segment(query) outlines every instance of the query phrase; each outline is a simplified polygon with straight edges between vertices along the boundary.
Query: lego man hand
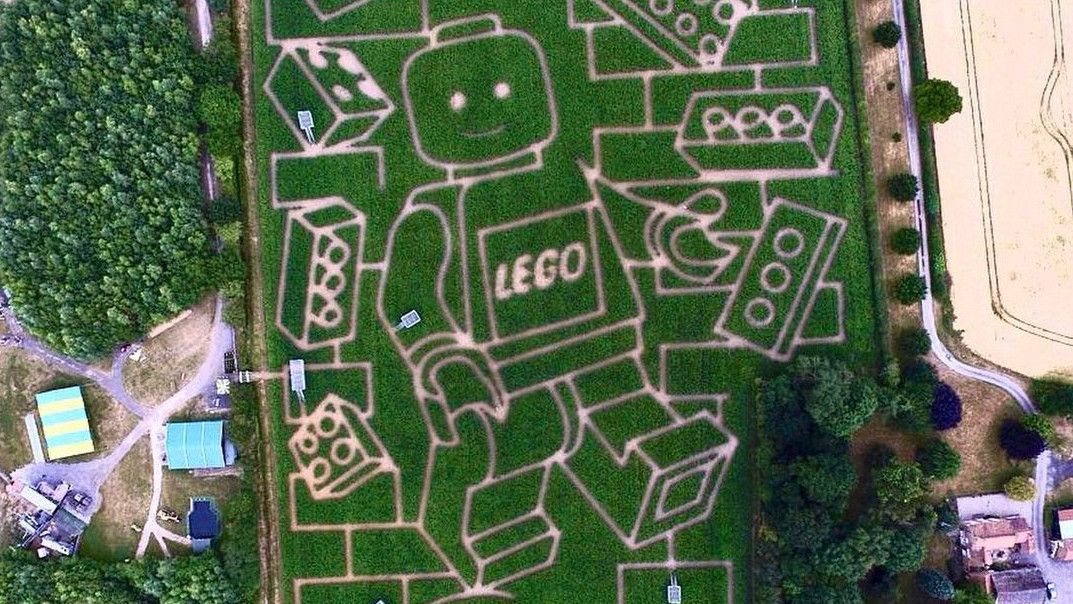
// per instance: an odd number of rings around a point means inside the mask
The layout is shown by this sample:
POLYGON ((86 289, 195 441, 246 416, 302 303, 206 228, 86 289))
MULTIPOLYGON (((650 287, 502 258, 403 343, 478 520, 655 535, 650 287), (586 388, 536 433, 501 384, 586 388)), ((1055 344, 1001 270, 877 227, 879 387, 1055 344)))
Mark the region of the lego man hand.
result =
POLYGON ((435 435, 444 443, 455 444, 458 438, 452 417, 463 407, 476 405, 478 411, 497 417, 505 402, 487 356, 475 347, 453 342, 429 351, 414 363, 415 390, 425 405, 435 435))

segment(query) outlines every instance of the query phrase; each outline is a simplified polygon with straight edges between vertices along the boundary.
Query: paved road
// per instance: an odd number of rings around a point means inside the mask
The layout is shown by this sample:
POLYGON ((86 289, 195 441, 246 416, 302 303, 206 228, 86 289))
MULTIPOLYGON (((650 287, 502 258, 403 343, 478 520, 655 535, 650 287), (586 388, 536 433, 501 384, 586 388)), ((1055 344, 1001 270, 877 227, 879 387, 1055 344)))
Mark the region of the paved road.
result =
MULTIPOLYGON (((970 365, 956 358, 945 346, 938 336, 935 320, 934 300, 932 294, 927 228, 922 194, 918 193, 914 203, 915 220, 922 237, 921 252, 918 256, 918 271, 927 284, 927 292, 921 306, 924 327, 930 338, 933 352, 939 361, 958 374, 996 386, 1009 394, 1026 413, 1039 413, 1028 394, 1017 380, 1002 373, 970 365)), ((1037 541, 1036 561, 1049 581, 1053 581, 1063 596, 1073 595, 1073 567, 1053 560, 1048 556, 1047 521, 1044 515, 1044 499, 1050 487, 1052 454, 1047 450, 1037 458, 1035 473, 1037 492, 1033 505, 1031 522, 1037 541)), ((897 48, 903 99, 903 113, 911 172, 923 183, 917 120, 911 99, 912 81, 910 57, 907 38, 903 34, 897 48)), ((903 32, 907 31, 903 0, 892 0, 895 20, 903 32)))
MULTIPOLYGON (((159 406, 149 409, 142 407, 143 413, 139 422, 108 455, 93 460, 75 463, 55 462, 25 465, 11 473, 17 479, 27 481, 43 475, 67 481, 77 488, 95 496, 96 502, 90 513, 95 513, 101 499, 96 496, 101 486, 140 439, 155 431, 159 432, 170 417, 192 399, 198 396, 213 384, 216 377, 222 371, 224 354, 232 349, 233 339, 232 329, 222 321, 222 299, 217 297, 208 352, 196 374, 177 391, 159 406)), ((160 497, 162 476, 162 452, 155 441, 153 447, 153 495, 148 517, 155 519, 160 497)), ((42 358, 54 360, 53 366, 62 369, 81 366, 87 369, 91 376, 104 376, 102 372, 52 352, 37 344, 45 354, 42 358)), ((30 340, 23 339, 24 345, 30 340)))
POLYGON ((151 502, 136 554, 139 559, 143 556, 149 543, 149 538, 155 535, 172 540, 165 529, 157 523, 157 511, 160 505, 164 467, 164 425, 172 414, 178 411, 189 400, 200 395, 208 385, 211 385, 222 370, 225 353, 233 349, 233 333, 230 327, 222 322, 223 299, 219 295, 216 300, 209 350, 196 375, 179 390, 158 407, 140 424, 150 436, 153 468, 152 473, 153 480, 151 502))
POLYGON ((113 398, 122 404, 132 413, 140 418, 147 414, 147 409, 128 394, 122 382, 122 368, 127 356, 127 352, 117 352, 113 361, 112 371, 107 373, 66 356, 54 352, 27 332, 10 309, 5 309, 4 318, 11 333, 22 339, 18 347, 52 367, 64 373, 78 375, 96 383, 113 398))

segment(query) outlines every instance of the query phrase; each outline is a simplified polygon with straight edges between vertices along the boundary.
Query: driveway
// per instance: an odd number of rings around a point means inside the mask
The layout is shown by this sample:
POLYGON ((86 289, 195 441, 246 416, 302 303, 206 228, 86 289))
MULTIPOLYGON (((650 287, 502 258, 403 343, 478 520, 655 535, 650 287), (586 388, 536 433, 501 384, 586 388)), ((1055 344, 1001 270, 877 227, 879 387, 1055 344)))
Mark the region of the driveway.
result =
MULTIPOLYGON (((1038 413, 1036 406, 1018 381, 1002 373, 970 365, 956 358, 943 344, 936 329, 934 301, 932 294, 927 229, 922 194, 918 192, 914 204, 915 219, 922 238, 921 252, 918 256, 918 271, 927 284, 927 293, 922 302, 923 325, 930 338, 933 352, 938 360, 958 374, 994 385, 1009 394, 1026 413, 1038 413)), ((1048 580, 1055 583, 1060 594, 1073 597, 1073 566, 1053 561, 1048 555, 1047 522, 1043 514, 1045 498, 1050 486, 1052 454, 1046 451, 1036 459, 1035 480, 1037 488, 1029 520, 1037 539, 1036 562, 1048 580)), ((907 37, 903 34, 897 47, 900 77, 902 86, 904 131, 907 137, 911 172, 923 183, 917 120, 911 97, 912 81, 910 58, 907 37)), ((904 0, 892 0, 895 20, 903 32, 907 32, 904 4, 904 0)))

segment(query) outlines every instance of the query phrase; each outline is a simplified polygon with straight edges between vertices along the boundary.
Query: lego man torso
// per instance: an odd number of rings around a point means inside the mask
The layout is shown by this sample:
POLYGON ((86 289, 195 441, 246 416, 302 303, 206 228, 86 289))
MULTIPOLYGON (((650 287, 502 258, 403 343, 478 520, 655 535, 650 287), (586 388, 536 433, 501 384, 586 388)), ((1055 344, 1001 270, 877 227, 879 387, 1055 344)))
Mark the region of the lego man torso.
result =
MULTIPOLYGON (((438 255, 425 246, 443 247, 437 295, 448 319, 402 336, 414 342, 454 322, 476 345, 485 346, 508 390, 525 387, 636 349, 641 305, 627 275, 604 207, 591 194, 581 175, 549 182, 542 170, 529 170, 463 185, 450 185, 429 189, 410 200, 411 211, 400 224, 395 241, 413 241, 425 248, 420 255, 425 263, 438 255), (405 222, 427 211, 438 216, 449 236, 439 240, 418 217, 409 228, 405 222)), ((399 248, 394 252, 392 271, 406 270, 399 248)), ((406 278, 410 288, 426 287, 406 278)), ((385 299, 389 315, 394 305, 385 299)))

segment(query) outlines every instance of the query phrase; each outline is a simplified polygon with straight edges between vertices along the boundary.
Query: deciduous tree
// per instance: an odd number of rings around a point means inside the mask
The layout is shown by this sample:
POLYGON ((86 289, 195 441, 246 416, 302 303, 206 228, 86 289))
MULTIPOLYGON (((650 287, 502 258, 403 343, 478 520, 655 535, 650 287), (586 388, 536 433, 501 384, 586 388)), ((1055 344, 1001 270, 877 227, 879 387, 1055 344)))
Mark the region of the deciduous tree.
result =
POLYGON ((872 33, 874 41, 885 48, 894 48, 900 40, 902 34, 901 29, 894 21, 885 21, 877 26, 872 33))
POLYGON ((961 423, 962 416, 962 402, 956 391, 946 383, 938 383, 934 389, 934 395, 931 410, 931 418, 933 427, 940 431, 952 429, 961 423))
POLYGON ((944 480, 957 475, 961 465, 961 457, 958 452, 945 441, 938 438, 932 438, 918 450, 916 458, 924 474, 929 478, 937 480, 944 480))
POLYGON ((919 589, 925 594, 938 600, 947 601, 954 597, 955 589, 951 581, 945 574, 933 569, 927 568, 918 571, 915 576, 915 582, 919 589))
POLYGON ((931 341, 927 332, 921 328, 913 327, 903 329, 899 334, 897 343, 899 351, 907 357, 913 357, 925 355, 931 348, 931 341))
POLYGON ((1006 419, 1000 427, 1000 444, 1010 458, 1016 460, 1024 460, 1033 459, 1045 450, 1047 446, 1043 437, 1037 432, 1024 426, 1020 421, 1013 419, 1006 419))
POLYGON ((913 201, 919 191, 919 184, 916 176, 910 173, 899 173, 890 177, 887 182, 887 189, 889 194, 895 199, 899 201, 913 201))
POLYGON ((962 110, 962 98, 957 88, 950 82, 939 79, 928 79, 916 85, 913 90, 913 98, 917 114, 921 121, 927 123, 944 123, 953 115, 962 110))

